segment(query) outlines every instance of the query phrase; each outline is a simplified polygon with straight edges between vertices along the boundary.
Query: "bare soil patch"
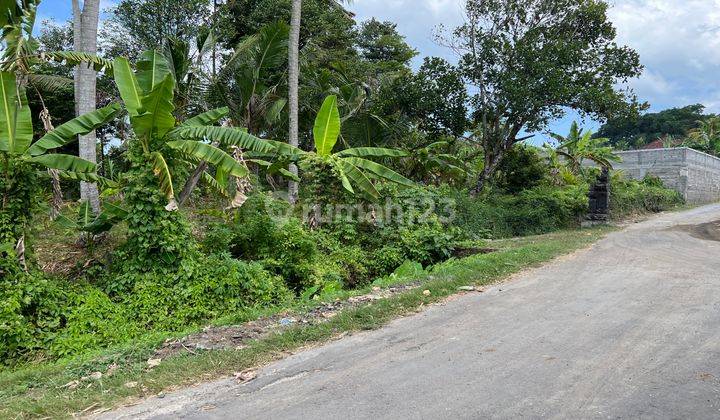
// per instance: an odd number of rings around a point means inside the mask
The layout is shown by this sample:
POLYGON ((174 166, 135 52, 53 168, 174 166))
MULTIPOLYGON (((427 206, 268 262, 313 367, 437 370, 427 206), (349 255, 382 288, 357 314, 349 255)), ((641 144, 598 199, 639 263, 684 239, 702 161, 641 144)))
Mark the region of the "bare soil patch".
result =
POLYGON ((685 232, 698 239, 712 241, 720 241, 720 220, 710 222, 696 225, 681 225, 671 228, 670 230, 680 231, 685 232))

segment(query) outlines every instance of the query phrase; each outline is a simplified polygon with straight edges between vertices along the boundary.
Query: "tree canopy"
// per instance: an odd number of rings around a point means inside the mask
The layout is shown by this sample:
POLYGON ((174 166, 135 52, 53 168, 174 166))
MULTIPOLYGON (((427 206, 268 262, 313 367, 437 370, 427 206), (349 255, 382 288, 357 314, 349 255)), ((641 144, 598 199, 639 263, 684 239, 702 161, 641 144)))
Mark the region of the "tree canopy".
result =
POLYGON ((610 145, 620 149, 640 147, 666 135, 684 137, 692 130, 698 128, 701 122, 710 119, 713 115, 705 113, 705 106, 697 103, 683 107, 667 109, 659 112, 649 113, 639 116, 620 117, 611 119, 599 129, 597 136, 607 138, 610 145))

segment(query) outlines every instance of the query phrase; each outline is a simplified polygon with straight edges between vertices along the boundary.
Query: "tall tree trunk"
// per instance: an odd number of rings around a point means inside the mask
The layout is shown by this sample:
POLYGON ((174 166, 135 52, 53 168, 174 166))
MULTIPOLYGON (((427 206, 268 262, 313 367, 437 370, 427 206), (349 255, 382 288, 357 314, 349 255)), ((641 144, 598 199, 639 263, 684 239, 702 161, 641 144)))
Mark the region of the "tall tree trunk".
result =
MULTIPOLYGON (((297 147, 299 144, 299 57, 299 45, 301 18, 302 0, 293 0, 292 5, 291 26, 289 44, 289 123, 289 145, 297 147)), ((290 181, 288 185, 288 199, 291 204, 295 204, 298 199, 298 183, 294 181, 290 181)), ((288 169, 292 174, 297 175, 299 170, 295 164, 291 164, 288 169)))
MULTIPOLYGON (((100 0, 84 0, 82 10, 78 0, 72 0, 74 23, 74 47, 76 51, 92 54, 97 54, 97 39, 99 15, 99 6, 100 0)), ((75 68, 75 93, 76 115, 81 115, 96 110, 96 73, 92 65, 80 64, 75 68)), ((79 136, 79 156, 93 163, 97 162, 96 135, 94 131, 84 136, 79 136)), ((97 215, 100 209, 98 186, 94 183, 81 182, 80 187, 81 199, 89 201, 97 215)))

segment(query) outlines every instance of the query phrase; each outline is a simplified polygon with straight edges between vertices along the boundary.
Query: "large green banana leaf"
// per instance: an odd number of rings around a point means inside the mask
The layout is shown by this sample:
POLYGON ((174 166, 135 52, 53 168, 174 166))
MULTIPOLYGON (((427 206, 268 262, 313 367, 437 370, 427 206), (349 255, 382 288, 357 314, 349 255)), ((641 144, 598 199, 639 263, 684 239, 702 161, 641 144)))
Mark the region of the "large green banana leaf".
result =
POLYGON ((32 139, 33 132, 30 111, 24 92, 16 85, 16 78, 14 74, 9 72, 0 72, 0 151, 16 154, 24 152, 32 139))
POLYGON ((28 102, 24 88, 20 88, 18 97, 15 132, 15 142, 14 149, 11 149, 11 152, 18 155, 25 153, 32 142, 34 133, 31 111, 28 102))
MULTIPOLYGON (((379 194, 378 192, 368 177, 354 165, 344 159, 339 159, 337 162, 339 167, 352 183, 370 197, 375 200, 379 198, 379 194)), ((345 182, 343 180, 343 186, 352 193, 355 191, 351 188, 348 188, 345 182)))
POLYGON ((122 99, 131 117, 139 115, 142 105, 142 100, 143 94, 141 90, 132 68, 128 60, 123 57, 117 57, 114 62, 114 78, 122 99))
POLYGON ((346 149, 336 153, 337 156, 342 157, 346 156, 363 157, 405 157, 408 155, 407 152, 401 150, 384 148, 374 147, 359 147, 357 148, 346 149))
POLYGON ((242 177, 247 176, 248 172, 246 168, 235 160, 233 157, 221 150, 209 144, 191 140, 179 140, 166 143, 168 147, 188 155, 193 156, 201 160, 209 163, 229 174, 238 177, 242 177))
POLYGON ((415 183, 387 167, 372 161, 361 158, 353 157, 349 157, 341 159, 359 168, 369 171, 378 177, 398 184, 411 187, 415 186, 415 183))
POLYGON ((55 149, 66 145, 76 140, 78 135, 84 135, 113 119, 121 109, 119 104, 114 104, 83 115, 64 123, 41 138, 30 147, 27 152, 32 156, 37 156, 43 154, 49 150, 55 149))
POLYGON ((337 96, 331 95, 325 99, 321 108, 316 118, 313 130, 314 140, 317 153, 320 156, 329 156, 337 141, 340 133, 341 123, 339 112, 337 105, 337 96))
POLYGON ((290 159, 291 160, 295 160, 304 155, 308 153, 299 148, 286 143, 273 140, 264 140, 275 148, 275 154, 281 155, 290 159))
POLYGON ((226 127, 204 126, 200 127, 190 126, 179 126, 170 132, 168 137, 175 139, 192 140, 206 140, 218 143, 225 146, 235 146, 247 150, 263 153, 270 153, 276 151, 275 146, 268 142, 250 134, 243 130, 238 128, 226 127))
POLYGON ((156 50, 143 52, 137 64, 137 78, 139 86, 146 95, 155 90, 160 84, 164 83, 167 77, 173 77, 168 61, 162 53, 156 50))
POLYGON ((29 159, 29 161, 40 164, 48 168, 62 171, 66 171, 78 174, 82 173, 87 174, 96 173, 96 164, 93 163, 79 157, 65 154, 46 154, 44 155, 36 156, 29 159))
POLYGON ((229 114, 229 107, 223 107, 221 108, 213 109, 188 119, 181 124, 181 126, 208 126, 212 125, 229 114))
POLYGON ((175 84, 174 79, 168 74, 163 81, 156 86, 155 89, 146 96, 142 98, 142 114, 131 118, 131 122, 137 136, 142 139, 150 139, 153 135, 159 138, 164 137, 175 125, 176 121, 173 114, 174 108, 173 100, 174 96, 173 92, 175 84))

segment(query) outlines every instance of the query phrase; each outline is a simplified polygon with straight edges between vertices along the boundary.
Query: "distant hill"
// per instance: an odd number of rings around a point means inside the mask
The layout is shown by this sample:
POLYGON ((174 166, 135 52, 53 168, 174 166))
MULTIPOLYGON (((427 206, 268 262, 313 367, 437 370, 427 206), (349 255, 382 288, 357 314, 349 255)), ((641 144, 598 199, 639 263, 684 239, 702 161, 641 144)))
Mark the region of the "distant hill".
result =
POLYGON ((679 108, 673 108, 654 113, 648 113, 634 119, 622 119, 612 120, 602 126, 594 137, 602 137, 610 139, 609 144, 618 149, 638 149, 656 141, 660 138, 668 135, 683 138, 691 130, 698 127, 700 121, 716 116, 712 114, 704 114, 705 106, 700 103, 679 108))

